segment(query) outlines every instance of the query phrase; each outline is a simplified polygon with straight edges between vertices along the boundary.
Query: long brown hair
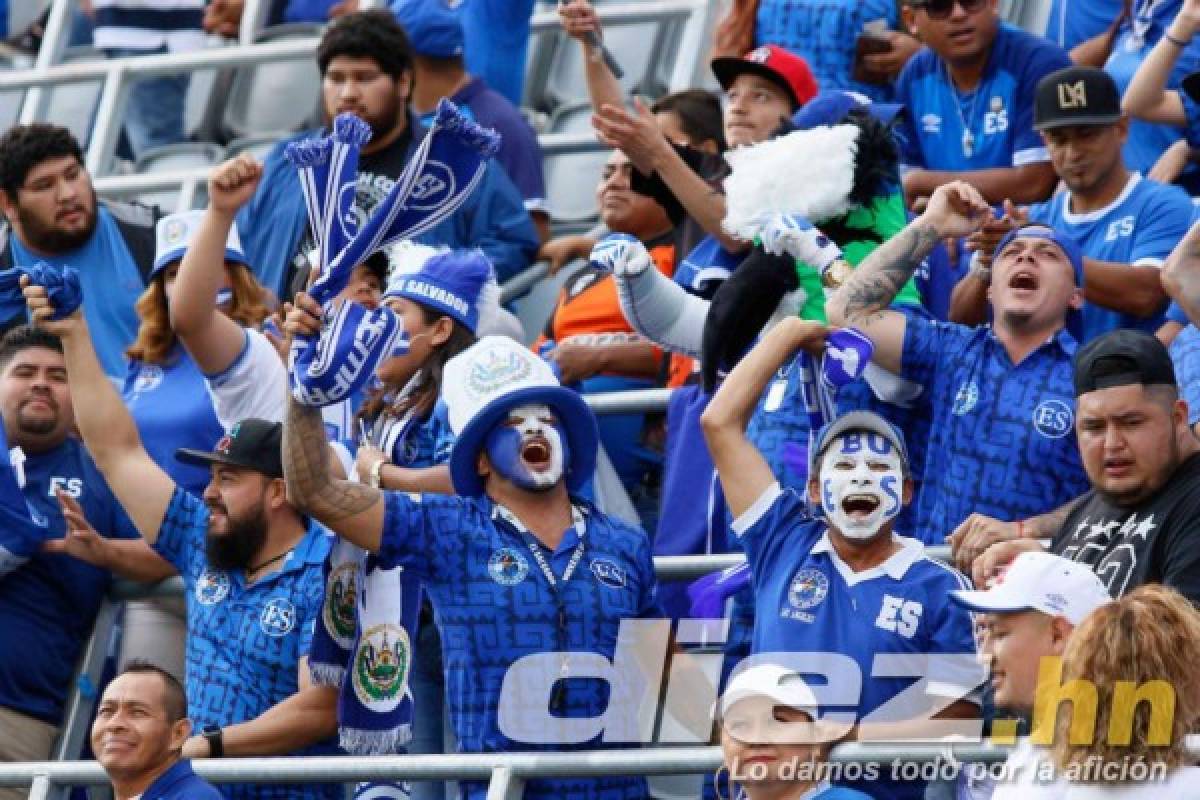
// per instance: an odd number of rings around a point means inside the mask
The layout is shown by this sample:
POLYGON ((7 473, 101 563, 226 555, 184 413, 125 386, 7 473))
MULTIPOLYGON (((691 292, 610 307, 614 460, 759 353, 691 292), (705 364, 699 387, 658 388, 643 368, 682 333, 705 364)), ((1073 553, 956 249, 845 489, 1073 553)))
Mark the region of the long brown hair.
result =
MULTIPOLYGON (((140 323, 136 339, 125 351, 130 359, 157 365, 165 364, 177 338, 171 327, 168 303, 165 288, 165 269, 154 276, 135 304, 140 323)), ((267 306, 269 294, 245 265, 231 263, 226 266, 230 281, 232 299, 228 309, 221 309, 225 314, 243 327, 257 328, 270 312, 267 306)))
MULTIPOLYGON (((390 406, 384 401, 389 388, 381 389, 368 398, 359 410, 358 417, 364 420, 371 419, 382 413, 398 416, 412 410, 417 418, 425 419, 432 411, 439 397, 445 363, 477 342, 477 336, 458 321, 448 317, 452 323, 452 331, 446 341, 436 346, 420 369, 419 383, 414 390, 390 406)), ((443 315, 419 302, 410 300, 419 309, 426 327, 435 324, 443 315)))
POLYGON ((753 49, 756 26, 756 19, 760 0, 733 0, 730 10, 717 26, 714 33, 714 41, 711 57, 740 57, 753 49))

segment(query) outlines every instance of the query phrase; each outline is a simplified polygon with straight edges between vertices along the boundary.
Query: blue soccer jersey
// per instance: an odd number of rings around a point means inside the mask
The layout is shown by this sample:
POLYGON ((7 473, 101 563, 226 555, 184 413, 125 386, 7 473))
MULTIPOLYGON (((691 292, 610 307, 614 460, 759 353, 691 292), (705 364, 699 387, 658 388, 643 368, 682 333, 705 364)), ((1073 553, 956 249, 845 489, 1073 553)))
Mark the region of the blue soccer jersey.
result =
POLYGON ((1045 37, 1068 51, 1076 46, 1105 32, 1122 12, 1122 0, 1051 0, 1050 9, 1046 22, 1045 37))
POLYGON ((924 387, 918 402, 928 404, 931 424, 918 517, 917 537, 925 542, 942 542, 970 513, 977 512, 1006 521, 1021 519, 1056 508, 1089 490, 1075 439, 1072 361, 1077 344, 1063 329, 1015 366, 989 326, 973 328, 908 316, 902 358, 902 376, 924 387))
MULTIPOLYGON (((1119 196, 1105 208, 1087 213, 1073 213, 1070 209, 1070 191, 1061 191, 1045 202, 1030 208, 1030 219, 1070 234, 1080 245, 1085 258, 1143 267, 1159 268, 1176 244, 1188 230, 1192 209, 1190 198, 1179 188, 1158 183, 1133 172, 1119 196)), ((1083 307, 1083 342, 1088 341, 1116 328, 1134 328, 1153 332, 1163 323, 1162 311, 1144 319, 1087 302, 1083 307)))
MULTIPOLYGON (((957 699, 974 699, 973 692, 985 677, 976 659, 971 614, 949 600, 949 591, 971 587, 959 572, 924 555, 923 545, 907 537, 895 537, 900 548, 880 566, 855 573, 836 553, 824 524, 810 517, 805 500, 793 490, 783 490, 776 483, 734 522, 734 531, 740 535, 752 573, 757 610, 753 653, 805 654, 772 659, 809 667, 823 682, 814 687, 824 715, 849 712, 857 722, 898 722, 930 716, 957 699), (911 670, 889 669, 888 657, 907 656, 911 670), (861 679, 861 688, 850 678, 856 669, 861 679), (899 697, 912 689, 915 695, 899 697)), ((849 784, 876 798, 923 798, 923 782, 892 782, 884 769, 879 780, 849 784)))
POLYGON ((1000 25, 979 84, 970 93, 960 93, 951 82, 944 64, 932 51, 925 47, 910 60, 897 80, 897 99, 908 109, 901 127, 903 146, 901 161, 906 167, 956 171, 1014 167, 1050 160, 1039 134, 1032 129, 1035 86, 1046 74, 1071 65, 1064 51, 1056 45, 1006 24, 1000 25))
MULTIPOLYGON (((204 504, 181 488, 176 488, 153 549, 176 567, 185 584, 188 621, 186 664, 189 716, 197 730, 211 724, 222 726, 252 719, 298 691, 298 662, 309 653, 316 616, 320 613, 324 587, 321 568, 332 544, 332 536, 314 523, 287 557, 279 570, 247 586, 242 573, 217 570, 207 565, 205 542, 209 512, 204 504)), ((342 792, 338 784, 312 784, 300 785, 221 785, 221 792, 232 800, 308 800, 341 798, 342 792)), ((328 748, 318 746, 305 752, 328 752, 328 748)))
MULTIPOLYGON (((570 719, 601 718, 609 709, 632 711, 623 698, 611 697, 608 682, 579 676, 557 682, 548 694, 509 675, 511 667, 525 657, 569 652, 595 670, 596 656, 612 661, 622 620, 660 615, 649 543, 643 532, 580 503, 574 506, 575 523, 552 554, 542 548, 512 515, 489 499, 388 492, 379 557, 382 567, 401 565, 419 577, 431 598, 442 641, 447 703, 460 748, 467 753, 604 748, 598 735, 579 745, 552 744, 529 737, 515 742, 501 728, 500 708, 514 702, 543 715, 553 706, 554 716, 570 719)), ((645 797, 646 785, 642 778, 609 777, 589 779, 545 779, 529 781, 525 789, 526 798, 595 798, 599 800, 645 797)), ((484 798, 486 783, 463 783, 468 798, 484 798)), ((561 660, 549 656, 556 671, 561 660)))

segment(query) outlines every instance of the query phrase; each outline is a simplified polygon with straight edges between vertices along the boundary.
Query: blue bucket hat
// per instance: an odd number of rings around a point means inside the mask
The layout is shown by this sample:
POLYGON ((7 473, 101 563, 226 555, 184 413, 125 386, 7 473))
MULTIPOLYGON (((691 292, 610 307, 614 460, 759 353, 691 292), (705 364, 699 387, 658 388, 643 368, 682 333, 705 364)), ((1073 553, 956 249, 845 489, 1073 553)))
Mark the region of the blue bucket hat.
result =
POLYGON ((999 254, 1007 245, 1018 237, 1043 238, 1053 242, 1063 251, 1072 267, 1076 286, 1083 287, 1084 281, 1083 255, 1079 244, 1073 237, 1050 226, 1038 223, 1032 223, 1009 231, 996 246, 994 253, 999 254))
POLYGON ((402 0, 392 6, 393 12, 410 39, 415 52, 419 55, 437 58, 444 58, 463 55, 464 35, 459 9, 464 0, 402 0))
POLYGON ((564 479, 569 492, 577 492, 594 474, 598 445, 598 430, 595 416, 578 393, 561 386, 547 363, 531 351, 510 338, 499 336, 485 336, 472 346, 447 362, 443 370, 442 392, 451 431, 457 436, 448 459, 455 493, 465 496, 478 496, 484 493, 484 482, 476 469, 477 458, 493 428, 505 419, 511 410, 524 405, 539 404, 548 406, 560 420, 566 435, 570 461, 565 467, 564 479))
POLYGON ((480 250, 459 250, 438 253, 428 258, 417 272, 405 274, 395 274, 384 293, 383 297, 403 297, 433 309, 454 319, 474 333, 479 322, 479 299, 481 291, 493 275, 492 263, 480 250))
MULTIPOLYGON (((170 264, 181 259, 193 240, 205 212, 200 209, 172 214, 161 218, 156 225, 156 242, 155 259, 149 278, 152 279, 170 264)), ((236 222, 231 228, 226 242, 225 255, 226 261, 249 266, 241 244, 236 222)))

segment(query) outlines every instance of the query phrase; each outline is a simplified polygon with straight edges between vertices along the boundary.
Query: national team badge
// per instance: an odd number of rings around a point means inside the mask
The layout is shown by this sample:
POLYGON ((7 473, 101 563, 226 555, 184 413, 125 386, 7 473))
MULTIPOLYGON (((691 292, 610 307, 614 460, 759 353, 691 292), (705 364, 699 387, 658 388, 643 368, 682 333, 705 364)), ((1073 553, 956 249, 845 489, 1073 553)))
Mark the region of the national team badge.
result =
POLYGON ((358 593, 358 562, 344 563, 332 571, 327 580, 325 601, 322 610, 325 627, 339 647, 348 648, 352 647, 356 630, 356 608, 358 593))
POLYGON ((275 597, 268 602, 261 612, 259 622, 260 628, 266 635, 277 638, 285 636, 295 629, 298 617, 295 606, 288 599, 281 597, 275 597))
POLYGON ((487 397, 495 393, 507 384, 527 379, 532 374, 531 361, 507 347, 495 347, 483 353, 479 359, 472 364, 467 380, 467 389, 476 397, 487 397))
POLYGON ((979 398, 979 390, 977 384, 973 381, 961 385, 955 396, 952 413, 960 416, 970 413, 977 405, 979 398))
POLYGON ((794 607, 800 609, 809 609, 817 606, 824 600, 828 592, 829 584, 828 578, 818 570, 810 568, 806 568, 798 571, 793 578, 788 590, 788 601, 794 607))
POLYGON ((1065 437, 1074 427, 1073 411, 1067 404, 1059 400, 1045 400, 1036 407, 1033 413, 1032 420, 1034 427, 1042 436, 1055 439, 1065 437))
POLYGON ((404 628, 393 623, 385 623, 368 628, 363 634, 354 657, 352 682, 355 693, 361 703, 373 711, 391 711, 403 697, 411 665, 411 650, 409 637, 404 628))
POLYGON ((230 581, 228 576, 225 572, 206 569, 197 580, 194 591, 195 598, 201 605, 214 605, 221 602, 228 596, 230 589, 230 581))
POLYGON ((525 579, 529 571, 528 563, 521 553, 511 548, 504 547, 494 552, 488 560, 488 573, 496 583, 506 586, 516 585, 525 579))
POLYGON ((592 560, 591 568, 594 575, 600 583, 611 588, 624 588, 627 584, 625 570, 613 562, 605 559, 592 560))
POLYGON ((142 364, 139 369, 133 383, 132 391, 135 394, 152 390, 158 387, 162 382, 164 375, 162 368, 156 365, 150 364, 142 364))

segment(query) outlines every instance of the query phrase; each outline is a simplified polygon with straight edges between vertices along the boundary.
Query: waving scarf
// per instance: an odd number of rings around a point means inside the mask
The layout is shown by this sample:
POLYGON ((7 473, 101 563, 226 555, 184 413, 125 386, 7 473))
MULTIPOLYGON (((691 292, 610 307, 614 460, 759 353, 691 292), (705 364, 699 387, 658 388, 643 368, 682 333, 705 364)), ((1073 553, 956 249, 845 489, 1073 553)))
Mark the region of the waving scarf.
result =
POLYGON ((499 146, 499 135, 464 118, 451 102, 441 100, 433 124, 386 197, 360 227, 356 222, 354 203, 359 148, 370 139, 370 129, 353 115, 344 114, 335 119, 332 136, 292 143, 284 154, 298 171, 309 219, 320 249, 320 276, 308 292, 324 309, 321 336, 296 336, 290 353, 292 394, 299 403, 311 406, 334 405, 364 387, 382 359, 408 351, 399 318, 385 307, 369 311, 353 303, 336 303, 335 298, 347 285, 354 268, 375 252, 399 240, 412 238, 434 227, 459 208, 480 182, 487 162, 499 146))

